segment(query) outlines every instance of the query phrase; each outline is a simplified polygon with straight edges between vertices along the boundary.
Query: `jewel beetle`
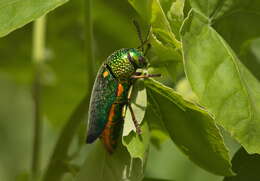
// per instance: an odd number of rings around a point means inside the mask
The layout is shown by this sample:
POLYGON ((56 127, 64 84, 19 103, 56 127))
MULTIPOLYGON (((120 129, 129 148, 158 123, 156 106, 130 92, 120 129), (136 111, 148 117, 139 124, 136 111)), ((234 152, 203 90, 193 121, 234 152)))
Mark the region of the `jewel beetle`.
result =
POLYGON ((134 23, 136 27, 141 44, 138 48, 124 48, 116 51, 110 55, 100 67, 95 80, 91 95, 88 116, 88 126, 86 143, 93 143, 99 137, 109 153, 113 153, 116 147, 118 138, 119 138, 123 125, 126 109, 129 108, 137 133, 141 134, 140 126, 137 121, 130 103, 132 85, 136 79, 160 76, 160 74, 142 74, 141 72, 137 72, 137 69, 144 69, 148 66, 148 61, 145 55, 150 46, 148 45, 145 52, 143 48, 147 41, 149 36, 149 31, 144 42, 142 38, 140 29, 137 23, 135 21, 134 23))

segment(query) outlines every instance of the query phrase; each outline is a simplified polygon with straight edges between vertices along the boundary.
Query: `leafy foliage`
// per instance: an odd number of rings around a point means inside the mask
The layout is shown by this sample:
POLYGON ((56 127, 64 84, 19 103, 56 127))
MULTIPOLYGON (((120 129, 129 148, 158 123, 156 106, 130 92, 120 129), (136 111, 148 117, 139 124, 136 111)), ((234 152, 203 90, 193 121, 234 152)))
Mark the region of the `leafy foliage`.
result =
POLYGON ((229 158, 228 153, 225 147, 222 139, 220 135, 219 131, 214 122, 210 117, 204 110, 185 100, 179 95, 171 89, 166 87, 155 81, 147 80, 146 84, 149 89, 150 94, 149 98, 152 102, 152 106, 156 108, 160 113, 161 120, 163 120, 165 126, 169 134, 172 139, 183 152, 193 161, 202 167, 208 170, 217 174, 224 175, 228 175, 232 174, 230 167, 229 158), (172 112, 174 116, 168 113, 172 112), (203 150, 200 149, 203 147, 203 150))
POLYGON ((194 11, 191 11, 183 26, 182 33, 185 68, 187 75, 193 89, 198 96, 201 103, 207 107, 210 112, 214 114, 216 121, 225 128, 251 153, 260 153, 259 136, 258 130, 260 129, 259 103, 260 99, 260 84, 240 61, 229 46, 217 32, 209 26, 209 20, 194 11))
POLYGON ((34 1, 30 0, 4 0, 0 2, 0 8, 1 12, 0 17, 2 24, 1 22, 0 29, 0 37, 4 36, 14 30, 36 19, 52 10, 66 2, 68 1, 66 0, 38 0, 34 1))

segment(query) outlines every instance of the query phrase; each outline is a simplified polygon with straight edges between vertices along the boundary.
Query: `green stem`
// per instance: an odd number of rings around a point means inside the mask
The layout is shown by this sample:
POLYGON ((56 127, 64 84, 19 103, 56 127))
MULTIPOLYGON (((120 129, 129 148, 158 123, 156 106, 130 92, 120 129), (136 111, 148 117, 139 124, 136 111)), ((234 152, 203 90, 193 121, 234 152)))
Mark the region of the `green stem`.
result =
POLYGON ((36 63, 41 63, 44 59, 45 43, 45 39, 46 23, 46 19, 44 16, 39 18, 34 22, 33 29, 33 53, 32 51, 33 61, 36 63))
POLYGON ((68 151, 71 143, 76 133, 79 126, 82 122, 86 120, 86 115, 88 110, 90 97, 94 78, 94 69, 93 46, 93 32, 92 11, 91 13, 92 5, 92 0, 84 0, 85 4, 85 10, 84 8, 85 16, 85 45, 86 61, 87 65, 86 70, 87 74, 88 88, 86 95, 79 105, 76 108, 73 112, 62 131, 59 137, 55 147, 48 166, 43 179, 44 181, 48 181, 52 180, 59 181, 62 179, 62 175, 67 171, 67 166, 65 165, 68 158, 68 151))
POLYGON ((88 103, 89 99, 87 95, 76 108, 73 112, 62 131, 59 137, 55 147, 46 171, 43 178, 43 181, 59 181, 61 180, 63 175, 67 170, 68 152, 71 143, 74 137, 81 122, 83 122, 86 116, 86 111, 88 108, 88 103))
POLYGON ((32 56, 32 60, 35 66, 35 71, 32 94, 33 94, 34 110, 34 131, 33 142, 32 163, 31 167, 32 175, 32 179, 35 180, 38 178, 40 169, 41 161, 41 152, 42 130, 42 119, 40 105, 40 93, 41 89, 40 82, 40 65, 43 61, 44 60, 45 38, 45 18, 41 17, 34 22, 33 31, 33 45, 32 56))

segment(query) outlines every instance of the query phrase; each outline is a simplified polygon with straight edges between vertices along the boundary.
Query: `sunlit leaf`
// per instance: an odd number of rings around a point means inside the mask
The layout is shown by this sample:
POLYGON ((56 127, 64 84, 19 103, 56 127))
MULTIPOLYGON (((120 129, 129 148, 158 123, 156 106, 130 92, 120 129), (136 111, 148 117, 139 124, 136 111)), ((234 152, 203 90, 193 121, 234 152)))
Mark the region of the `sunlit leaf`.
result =
POLYGON ((168 12, 167 11, 167 16, 169 20, 169 22, 171 26, 172 30, 177 38, 179 39, 180 38, 179 33, 180 28, 184 19, 184 14, 183 10, 184 8, 185 0, 176 0, 176 1, 172 3, 170 8, 168 12))
MULTIPOLYGON (((235 51, 238 55, 242 45, 245 41, 253 39, 260 36, 260 27, 259 23, 260 13, 259 15, 260 7, 260 1, 256 0, 246 1, 242 0, 230 1, 224 1, 222 3, 218 0, 220 5, 221 5, 222 9, 225 9, 225 12, 223 16, 212 22, 213 27, 215 28, 217 32, 223 36, 223 37, 235 51)), ((221 8, 215 7, 217 13, 221 12, 221 8)))
POLYGON ((159 41, 155 35, 152 35, 150 39, 150 43, 152 44, 152 48, 153 54, 154 55, 150 61, 151 63, 157 65, 155 64, 162 63, 166 63, 170 61, 180 61, 182 57, 176 51, 173 47, 169 46, 168 46, 164 44, 160 41, 159 41))
POLYGON ((148 12, 143 10, 142 8, 145 1, 147 5, 146 8, 149 8, 149 12, 152 14, 148 16, 151 18, 145 23, 150 24, 151 24, 153 34, 151 40, 152 48, 153 46, 152 50, 156 56, 159 56, 158 61, 173 60, 181 61, 181 55, 179 50, 181 46, 180 42, 176 39, 171 29, 171 27, 161 6, 159 0, 147 0, 143 1, 130 1, 131 4, 136 10, 140 15, 142 18, 148 12))
POLYGON ((153 30, 153 32, 157 38, 158 39, 164 43, 167 44, 174 46, 172 47, 180 48, 180 42, 176 39, 174 34, 173 34, 169 23, 161 7, 159 0, 153 0, 152 7, 152 15, 151 22, 153 30))
POLYGON ((259 81, 260 79, 260 70, 259 72, 260 66, 260 38, 258 38, 256 39, 250 40, 245 42, 242 46, 241 50, 239 54, 239 59, 240 57, 243 63, 252 73, 259 81))
POLYGON ((59 6, 68 1, 69 0, 2 0, 0 3, 0 17, 1 21, 0 28, 0 37, 4 36, 14 30, 21 27, 26 24, 32 21, 45 14, 59 6))
POLYGON ((191 102, 198 103, 198 99, 194 92, 193 92, 189 83, 187 79, 185 78, 182 79, 177 82, 176 89, 177 92, 182 95, 183 98, 191 102))
POLYGON ((213 22, 213 26, 216 30, 228 43, 235 52, 244 65, 260 80, 259 71, 260 66, 255 53, 251 50, 256 48, 258 53, 260 49, 257 45, 257 39, 260 35, 260 27, 259 23, 260 13, 259 15, 260 7, 260 1, 256 0, 248 1, 239 0, 237 1, 226 1, 230 2, 232 6, 226 12, 223 18, 220 18, 213 22))
POLYGON ((187 76, 192 88, 197 95, 200 101, 214 116, 217 122, 230 132, 233 137, 244 146, 247 151, 251 153, 260 153, 260 108, 260 84, 245 67, 239 60, 236 55, 225 41, 209 24, 208 19, 193 11, 192 11, 183 28, 182 33, 183 46, 185 69, 187 76))
POLYGON ((141 126, 142 133, 143 134, 139 135, 135 132, 132 131, 129 135, 125 136, 123 136, 122 141, 123 145, 126 146, 126 147, 132 158, 139 158, 142 162, 143 167, 147 157, 150 140, 150 134, 147 122, 145 121, 144 121, 141 126))
POLYGON ((249 45, 252 40, 260 36, 260 27, 258 22, 260 17, 259 13, 260 9, 260 1, 256 0, 248 1, 239 0, 235 1, 231 1, 211 0, 212 1, 204 0, 194 0, 190 1, 192 8, 208 17, 210 22, 209 22, 216 30, 228 43, 231 47, 237 54, 240 59, 250 70, 253 74, 257 76, 255 69, 260 68, 258 67, 254 56, 250 55, 250 47, 244 48, 249 45), (243 54, 240 53, 243 52, 243 54))
POLYGON ((166 129, 167 129, 170 136, 175 144, 194 162, 203 168, 207 170, 216 174, 223 175, 232 175, 228 152, 224 144, 221 136, 217 127, 212 119, 205 110, 185 100, 178 94, 170 88, 163 85, 156 81, 150 79, 145 81, 145 85, 151 94, 151 98, 154 99, 153 103, 159 110, 166 129))

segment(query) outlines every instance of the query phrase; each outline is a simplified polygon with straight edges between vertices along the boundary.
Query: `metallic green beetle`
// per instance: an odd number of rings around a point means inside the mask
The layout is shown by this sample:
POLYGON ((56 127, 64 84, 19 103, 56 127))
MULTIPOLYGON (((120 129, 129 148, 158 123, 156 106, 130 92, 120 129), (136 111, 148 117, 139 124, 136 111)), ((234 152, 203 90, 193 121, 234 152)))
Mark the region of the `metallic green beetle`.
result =
MULTIPOLYGON (((107 59, 101 66, 98 72, 92 91, 89 109, 88 120, 87 143, 91 143, 95 141, 99 137, 100 137, 106 148, 108 152, 112 153, 116 147, 118 138, 122 129, 125 113, 125 109, 127 105, 130 111, 138 134, 141 134, 141 130, 139 125, 135 118, 134 113, 130 104, 129 103, 130 98, 129 93, 135 79, 142 78, 155 77, 160 75, 143 75, 142 76, 140 72, 136 72, 138 68, 142 69, 147 67, 147 60, 144 55, 142 50, 140 50, 133 48, 124 48, 126 49, 121 49, 115 52, 107 58, 107 59)), ((142 45, 142 47, 144 43, 140 37, 142 45)))

